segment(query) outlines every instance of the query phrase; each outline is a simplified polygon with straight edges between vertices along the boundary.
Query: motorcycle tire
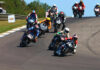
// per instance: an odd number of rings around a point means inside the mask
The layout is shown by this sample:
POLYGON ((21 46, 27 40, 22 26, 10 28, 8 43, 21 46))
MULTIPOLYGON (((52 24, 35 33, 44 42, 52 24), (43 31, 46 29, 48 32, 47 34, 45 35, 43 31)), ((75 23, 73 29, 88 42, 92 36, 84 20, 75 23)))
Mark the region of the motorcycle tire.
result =
POLYGON ((82 16, 83 15, 79 14, 79 18, 82 18, 82 16))
POLYGON ((55 47, 54 50, 54 56, 58 56, 56 52, 57 51, 57 47, 55 47))
POLYGON ((26 47, 30 42, 29 43, 28 39, 22 39, 21 44, 20 42, 20 47, 26 47))

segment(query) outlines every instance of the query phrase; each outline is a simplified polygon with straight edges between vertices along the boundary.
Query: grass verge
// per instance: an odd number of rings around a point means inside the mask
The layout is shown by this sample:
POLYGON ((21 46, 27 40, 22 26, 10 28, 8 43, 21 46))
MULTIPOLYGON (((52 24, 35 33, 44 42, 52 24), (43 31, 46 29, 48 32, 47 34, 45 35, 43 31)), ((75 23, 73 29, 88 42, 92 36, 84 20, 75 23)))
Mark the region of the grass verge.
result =
MULTIPOLYGON (((0 21, 0 33, 2 33, 15 28, 20 27, 26 24, 26 20, 16 20, 16 22, 14 23, 8 23, 8 21, 0 21)), ((39 21, 43 20, 45 18, 40 18, 39 21)))

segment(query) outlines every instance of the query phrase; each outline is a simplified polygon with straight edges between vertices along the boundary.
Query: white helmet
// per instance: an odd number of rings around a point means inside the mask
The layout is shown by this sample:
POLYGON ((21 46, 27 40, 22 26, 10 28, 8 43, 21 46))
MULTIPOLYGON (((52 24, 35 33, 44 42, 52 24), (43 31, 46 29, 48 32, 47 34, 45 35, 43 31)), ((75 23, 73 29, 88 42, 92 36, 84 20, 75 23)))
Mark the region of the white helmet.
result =
POLYGON ((99 3, 96 3, 96 5, 99 5, 99 3))
POLYGON ((78 2, 75 2, 75 4, 78 4, 78 2))
POLYGON ((56 4, 52 5, 55 6, 56 6, 56 4))
POLYGON ((65 33, 69 33, 70 29, 66 27, 64 30, 65 33))

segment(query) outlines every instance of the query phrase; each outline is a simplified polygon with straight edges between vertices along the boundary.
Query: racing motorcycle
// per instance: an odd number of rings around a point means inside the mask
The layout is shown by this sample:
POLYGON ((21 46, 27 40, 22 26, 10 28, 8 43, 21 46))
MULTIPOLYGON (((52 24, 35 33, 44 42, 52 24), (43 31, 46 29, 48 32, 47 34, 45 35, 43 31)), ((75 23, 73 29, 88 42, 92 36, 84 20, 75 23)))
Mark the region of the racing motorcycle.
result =
POLYGON ((94 11, 97 18, 100 14, 100 7, 96 7, 98 8, 94 8, 94 11))
POLYGON ((57 48, 57 47, 60 43, 61 42, 64 40, 65 36, 61 35, 55 35, 50 44, 48 48, 48 50, 53 50, 57 48))
POLYGON ((35 20, 30 18, 28 18, 27 22, 28 20, 27 25, 27 29, 31 27, 35 24, 35 20))
POLYGON ((83 6, 79 6, 78 13, 79 14, 79 18, 82 18, 82 16, 84 13, 82 7, 83 6))
POLYGON ((73 52, 74 50, 73 45, 74 45, 72 40, 68 39, 65 41, 61 42, 58 46, 54 51, 54 55, 57 56, 64 56, 66 54, 71 53, 75 53, 73 52))
POLYGON ((22 37, 20 44, 20 47, 25 47, 31 42, 36 42, 35 35, 36 34, 33 35, 31 31, 26 31, 22 37))
POLYGON ((56 20, 57 15, 55 11, 56 10, 50 10, 48 13, 50 14, 47 16, 51 18, 51 22, 54 23, 55 18, 56 20))
POLYGON ((48 28, 48 26, 46 24, 42 23, 39 24, 40 32, 39 36, 43 35, 47 32, 48 28))
POLYGON ((61 23, 62 21, 60 17, 57 17, 55 23, 54 28, 54 32, 58 32, 59 27, 60 29, 61 23))
POLYGON ((74 6, 73 8, 73 12, 75 18, 76 17, 78 16, 78 7, 74 6))

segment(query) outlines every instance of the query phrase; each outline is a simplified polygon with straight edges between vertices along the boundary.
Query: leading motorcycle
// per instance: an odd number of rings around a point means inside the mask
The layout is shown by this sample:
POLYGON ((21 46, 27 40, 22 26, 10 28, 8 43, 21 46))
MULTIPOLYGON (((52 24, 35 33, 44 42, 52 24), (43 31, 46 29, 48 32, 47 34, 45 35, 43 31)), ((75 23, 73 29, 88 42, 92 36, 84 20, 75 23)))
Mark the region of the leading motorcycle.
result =
POLYGON ((25 47, 31 42, 36 42, 35 35, 36 34, 33 35, 31 31, 26 31, 22 37, 20 44, 20 47, 25 47))

